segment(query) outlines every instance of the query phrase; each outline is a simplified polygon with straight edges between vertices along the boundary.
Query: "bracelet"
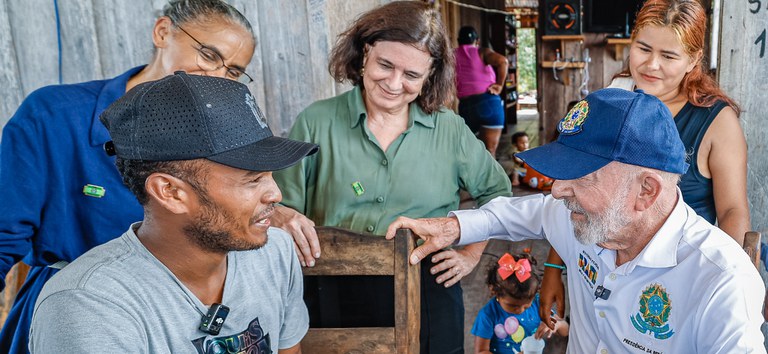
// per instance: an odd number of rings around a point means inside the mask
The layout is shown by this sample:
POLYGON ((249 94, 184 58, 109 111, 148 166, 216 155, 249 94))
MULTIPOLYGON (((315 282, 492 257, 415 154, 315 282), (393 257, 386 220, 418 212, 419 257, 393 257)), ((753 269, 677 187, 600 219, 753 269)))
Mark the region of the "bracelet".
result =
POLYGON ((562 265, 554 264, 545 262, 544 265, 546 267, 556 268, 562 270, 566 270, 566 266, 562 265))

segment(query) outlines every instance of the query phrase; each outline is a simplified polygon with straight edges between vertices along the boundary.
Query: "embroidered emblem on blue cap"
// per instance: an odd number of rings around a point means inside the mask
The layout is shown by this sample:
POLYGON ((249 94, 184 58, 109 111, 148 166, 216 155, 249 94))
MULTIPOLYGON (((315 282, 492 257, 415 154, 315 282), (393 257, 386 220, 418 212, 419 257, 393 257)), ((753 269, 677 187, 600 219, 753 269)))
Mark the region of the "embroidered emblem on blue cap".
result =
POLYGON ((581 127, 586 118, 589 111, 589 106, 586 100, 582 100, 577 103, 558 124, 558 130, 561 134, 570 135, 578 133, 582 130, 581 127))
POLYGON ((639 311, 634 317, 630 316, 630 320, 637 331, 644 334, 647 332, 652 334, 657 339, 666 339, 670 337, 675 333, 667 322, 668 322, 671 309, 671 302, 665 289, 660 284, 651 284, 641 294, 639 303, 640 307, 639 311))
POLYGON ((265 117, 259 108, 254 98, 250 93, 246 93, 245 102, 250 108, 254 116, 258 118, 258 122, 262 129, 267 127, 267 122, 265 117))

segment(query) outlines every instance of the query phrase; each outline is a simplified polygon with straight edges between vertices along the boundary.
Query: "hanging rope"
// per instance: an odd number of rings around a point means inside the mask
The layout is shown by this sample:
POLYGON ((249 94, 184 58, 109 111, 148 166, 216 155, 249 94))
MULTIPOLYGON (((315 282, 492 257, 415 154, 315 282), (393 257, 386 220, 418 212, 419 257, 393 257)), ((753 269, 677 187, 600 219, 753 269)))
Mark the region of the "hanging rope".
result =
POLYGON ((514 15, 514 13, 501 10, 494 9, 490 9, 473 5, 466 4, 453 0, 445 0, 446 2, 451 3, 458 6, 472 9, 484 12, 491 13, 496 13, 506 15, 514 15))

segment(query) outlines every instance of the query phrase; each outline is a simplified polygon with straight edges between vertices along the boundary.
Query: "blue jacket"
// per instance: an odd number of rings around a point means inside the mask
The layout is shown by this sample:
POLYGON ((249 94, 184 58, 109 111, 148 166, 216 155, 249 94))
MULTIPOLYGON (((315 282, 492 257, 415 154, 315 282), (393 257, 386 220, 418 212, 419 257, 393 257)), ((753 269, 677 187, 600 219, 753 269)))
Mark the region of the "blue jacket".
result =
POLYGON ((113 79, 44 87, 30 94, 4 128, 0 151, 0 269, 0 279, 4 279, 11 267, 21 260, 33 267, 26 283, 19 294, 0 337, 0 352, 10 352, 7 341, 12 328, 19 325, 14 343, 20 350, 26 351, 26 333, 34 304, 42 285, 56 271, 45 267, 59 261, 72 261, 93 247, 120 236, 131 223, 143 219, 143 210, 131 192, 124 186, 114 163, 114 157, 107 156, 102 147, 109 138, 108 131, 97 118, 107 107, 125 93, 127 80, 144 67, 136 67, 113 79), (101 197, 85 195, 83 188, 89 184, 103 187, 105 194, 101 197))

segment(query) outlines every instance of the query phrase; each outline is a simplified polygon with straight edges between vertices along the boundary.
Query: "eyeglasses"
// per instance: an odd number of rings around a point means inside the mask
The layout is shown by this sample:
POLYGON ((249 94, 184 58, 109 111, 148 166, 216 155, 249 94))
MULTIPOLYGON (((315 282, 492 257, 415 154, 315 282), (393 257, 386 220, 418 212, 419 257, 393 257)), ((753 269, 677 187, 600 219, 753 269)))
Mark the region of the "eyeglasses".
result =
POLYGON ((176 27, 178 28, 196 42, 200 47, 196 48, 198 52, 197 59, 196 57, 197 64, 202 70, 207 72, 220 70, 223 67, 227 69, 226 76, 235 79, 239 82, 246 84, 253 82, 253 79, 243 70, 226 65, 221 55, 211 48, 203 44, 181 27, 177 25, 176 27))

